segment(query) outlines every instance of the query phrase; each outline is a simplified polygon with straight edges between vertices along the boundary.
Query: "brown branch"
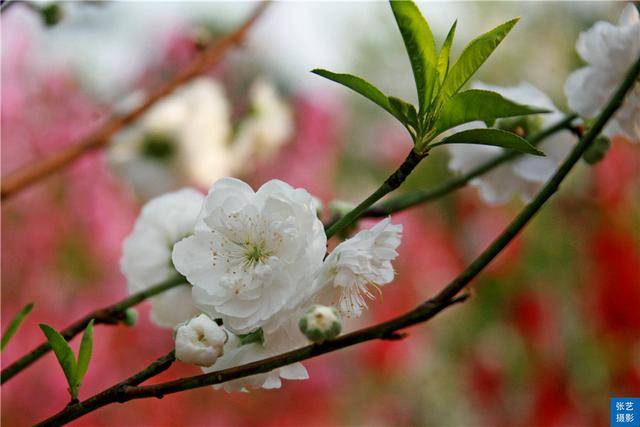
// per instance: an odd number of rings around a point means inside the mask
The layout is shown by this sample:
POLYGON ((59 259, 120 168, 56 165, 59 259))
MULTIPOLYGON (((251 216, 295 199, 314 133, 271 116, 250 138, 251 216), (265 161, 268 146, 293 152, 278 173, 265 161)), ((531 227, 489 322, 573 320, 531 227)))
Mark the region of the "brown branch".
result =
POLYGON ((174 360, 173 352, 162 357, 137 374, 105 390, 82 402, 68 406, 64 410, 36 426, 58 426, 78 418, 101 407, 117 402, 122 403, 132 400, 152 397, 161 398, 165 395, 187 390, 221 383, 248 376, 268 372, 274 369, 367 341, 377 339, 387 339, 398 330, 429 319, 448 306, 464 301, 467 295, 436 304, 429 302, 404 315, 383 323, 343 335, 333 340, 318 344, 314 344, 263 360, 207 374, 198 375, 149 386, 136 386, 130 382, 133 377, 144 377, 148 379, 155 375, 158 366, 164 366, 174 360))
POLYGON ((220 61, 223 57, 232 47, 241 43, 252 26, 268 5, 268 0, 259 4, 251 15, 241 26, 200 53, 178 74, 151 93, 144 103, 124 115, 113 115, 103 126, 90 136, 68 147, 53 155, 23 169, 12 173, 3 179, 0 189, 0 199, 4 200, 14 195, 28 186, 63 168, 85 154, 95 149, 104 147, 117 132, 136 120, 158 101, 169 95, 180 86, 205 72, 220 61))
MULTIPOLYGON (((60 331, 61 335, 68 341, 84 330, 90 321, 94 319, 94 324, 102 324, 115 325, 124 320, 126 310, 155 295, 177 286, 184 285, 187 280, 181 276, 176 278, 172 278, 164 282, 140 292, 133 294, 119 302, 103 308, 93 311, 82 318, 76 321, 66 328, 60 331)), ((46 341, 2 370, 0 376, 0 383, 7 381, 45 355, 51 350, 50 344, 46 341)))

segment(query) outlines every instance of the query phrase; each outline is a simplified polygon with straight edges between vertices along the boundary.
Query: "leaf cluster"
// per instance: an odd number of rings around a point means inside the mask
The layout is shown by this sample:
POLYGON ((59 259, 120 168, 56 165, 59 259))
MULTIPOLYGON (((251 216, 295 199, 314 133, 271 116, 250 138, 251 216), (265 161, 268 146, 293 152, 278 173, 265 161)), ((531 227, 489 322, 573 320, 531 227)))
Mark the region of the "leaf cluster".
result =
POLYGON ((475 129, 448 135, 444 133, 457 126, 474 121, 483 121, 489 128, 497 119, 550 112, 546 110, 513 102, 492 91, 482 90, 460 90, 487 59, 517 22, 518 18, 511 20, 476 38, 469 43, 451 66, 450 54, 457 23, 453 23, 443 44, 438 51, 430 27, 413 1, 401 1, 391 0, 390 4, 410 60, 417 92, 418 107, 399 98, 387 95, 367 81, 354 75, 337 73, 321 69, 313 69, 313 73, 341 84, 362 95, 387 111, 403 124, 412 137, 415 152, 425 154, 432 148, 439 145, 458 143, 493 145, 535 155, 544 155, 519 135, 496 129, 475 129))
POLYGON ((39 325, 46 337, 63 371, 68 383, 70 394, 73 400, 77 399, 79 390, 83 379, 87 371, 92 354, 93 344, 93 327, 94 321, 91 320, 84 331, 76 360, 73 351, 63 336, 53 328, 45 324, 39 325))

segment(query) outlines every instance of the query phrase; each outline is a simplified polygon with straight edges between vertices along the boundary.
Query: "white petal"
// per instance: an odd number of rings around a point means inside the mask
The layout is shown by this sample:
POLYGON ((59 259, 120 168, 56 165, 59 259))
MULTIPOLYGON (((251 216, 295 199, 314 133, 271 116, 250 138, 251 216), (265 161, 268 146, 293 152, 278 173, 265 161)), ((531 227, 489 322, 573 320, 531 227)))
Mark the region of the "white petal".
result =
POLYGON ((193 306, 191 295, 191 286, 187 284, 173 288, 166 291, 150 299, 152 305, 151 320, 159 326, 168 328, 172 328, 179 324, 185 322, 200 312, 193 306))
POLYGON ((285 366, 279 369, 281 378, 289 380, 305 380, 309 378, 308 372, 304 366, 300 363, 293 363, 295 364, 285 366))

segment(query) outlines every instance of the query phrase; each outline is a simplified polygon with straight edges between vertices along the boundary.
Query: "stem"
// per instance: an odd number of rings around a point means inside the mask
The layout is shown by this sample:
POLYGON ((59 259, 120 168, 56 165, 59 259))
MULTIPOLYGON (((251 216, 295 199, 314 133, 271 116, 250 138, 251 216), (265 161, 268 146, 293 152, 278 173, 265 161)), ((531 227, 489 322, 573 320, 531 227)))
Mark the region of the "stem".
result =
MULTIPOLYGON (((595 123, 580 140, 552 177, 534 198, 501 234, 457 277, 436 296, 403 315, 382 323, 347 334, 321 344, 314 344, 263 360, 219 371, 146 386, 115 386, 77 404, 69 406, 39 425, 60 425, 76 419, 89 412, 111 403, 151 397, 162 398, 164 395, 215 384, 270 371, 274 369, 373 339, 394 339, 398 337, 396 331, 416 324, 425 322, 447 307, 465 300, 466 296, 454 297, 481 271, 490 263, 525 226, 551 196, 558 190, 559 186, 602 130, 608 121, 621 105, 627 92, 632 88, 640 72, 640 57, 627 73, 624 80, 598 117, 595 123)), ((139 375, 148 379, 149 375, 142 374, 150 368, 146 368, 139 375)))
MULTIPOLYGON (((83 331, 93 318, 95 324, 105 324, 114 325, 124 320, 125 313, 127 309, 136 305, 150 297, 154 296, 174 287, 186 284, 186 280, 183 276, 178 276, 142 291, 134 294, 115 304, 94 311, 59 332, 68 341, 83 331)), ((48 353, 51 349, 49 343, 45 341, 34 349, 2 370, 0 374, 0 383, 3 384, 17 374, 48 353)))
MULTIPOLYGON (((437 199, 465 186, 473 179, 488 172, 502 164, 507 162, 521 155, 521 153, 508 151, 480 165, 473 169, 468 173, 457 177, 443 183, 432 189, 419 190, 400 195, 373 206, 362 215, 368 217, 385 217, 393 213, 404 210, 422 203, 437 199)), ((527 139, 534 146, 543 140, 557 132, 571 127, 571 123, 577 117, 575 114, 568 116, 559 122, 540 132, 527 139)))
POLYGON ((328 239, 340 231, 344 229, 356 221, 370 207, 384 196, 399 187, 419 163, 427 154, 422 155, 417 153, 412 149, 404 161, 396 171, 391 175, 385 181, 376 191, 352 210, 339 220, 326 229, 326 234, 328 239))
POLYGON ((17 193, 26 187, 72 163, 83 155, 93 150, 106 146, 114 135, 123 128, 136 120, 157 102, 169 95, 176 89, 185 83, 200 75, 219 62, 230 48, 242 42, 249 30, 268 5, 268 0, 259 4, 249 18, 238 28, 215 44, 204 50, 198 55, 179 73, 160 87, 153 91, 143 104, 137 107, 125 115, 114 114, 103 126, 90 136, 62 150, 55 154, 23 169, 15 172, 4 178, 0 187, 0 199, 4 200, 17 193))

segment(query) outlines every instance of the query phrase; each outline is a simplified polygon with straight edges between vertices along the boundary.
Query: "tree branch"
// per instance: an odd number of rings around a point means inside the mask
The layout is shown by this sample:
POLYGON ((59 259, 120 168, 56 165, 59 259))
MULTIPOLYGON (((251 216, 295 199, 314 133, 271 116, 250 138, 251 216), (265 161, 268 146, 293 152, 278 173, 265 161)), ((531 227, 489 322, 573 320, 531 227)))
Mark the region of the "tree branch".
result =
POLYGON ((88 152, 103 147, 108 144, 112 136, 123 128, 136 120, 158 101, 169 95, 180 86, 205 72, 221 60, 227 51, 244 40, 249 30, 268 5, 268 0, 259 4, 249 18, 237 29, 200 53, 177 75, 151 93, 144 103, 124 115, 115 114, 99 129, 95 133, 75 144, 70 146, 51 156, 13 173, 2 179, 0 190, 0 199, 4 200, 17 193, 32 184, 63 168, 88 152))
MULTIPOLYGON (((185 277, 179 276, 170 279, 164 282, 140 292, 133 294, 119 302, 109 306, 93 311, 59 332, 68 341, 83 331, 93 318, 95 324, 105 324, 114 325, 124 320, 126 310, 151 297, 177 286, 184 285, 186 281, 185 277)), ((45 341, 34 349, 2 370, 0 374, 0 383, 4 383, 42 357, 51 350, 49 343, 45 341)))
MULTIPOLYGON (((640 58, 638 58, 594 124, 581 139, 551 178, 534 198, 496 239, 458 276, 433 298, 427 301, 405 314, 379 324, 350 333, 320 344, 314 344, 279 355, 251 363, 223 370, 147 386, 138 386, 112 387, 84 401, 68 406, 39 425, 60 425, 76 419, 87 413, 114 402, 124 402, 135 399, 154 397, 160 398, 164 395, 220 383, 252 375, 269 372, 274 369, 330 352, 374 339, 384 339, 403 329, 416 324, 425 322, 447 307, 465 299, 465 295, 456 298, 457 294, 491 262, 525 226, 559 188, 559 186, 602 130, 609 120, 621 105, 627 92, 634 86, 636 78, 640 75, 640 58)), ((145 378, 150 378, 146 373, 151 366, 136 375, 145 378)), ((162 363, 162 357, 157 363, 162 363)))
MULTIPOLYGON (((375 204, 362 213, 361 217, 378 218, 387 216, 423 203, 435 200, 466 186, 471 180, 484 174, 505 163, 522 155, 520 152, 508 151, 478 166, 466 174, 458 176, 430 189, 412 191, 402 194, 380 203, 375 204)), ((567 129, 575 133, 576 129, 570 124, 576 119, 576 115, 572 114, 555 124, 528 138, 528 141, 535 146, 548 137, 563 129, 567 129)), ((336 216, 329 221, 326 226, 327 229, 333 226, 342 217, 336 216)))
MULTIPOLYGON (((385 217, 393 213, 413 207, 419 204, 431 201, 446 195, 467 185, 471 180, 484 174, 503 164, 516 158, 522 155, 522 153, 511 151, 506 152, 476 167, 466 174, 458 176, 431 189, 419 190, 410 192, 397 196, 373 206, 362 215, 364 217, 385 217)), ((572 114, 555 124, 528 138, 528 141, 535 146, 545 139, 559 131, 566 129, 573 131, 571 124, 577 116, 572 114)))
POLYGON ((356 207, 334 223, 326 227, 327 240, 340 231, 344 229, 353 223, 370 207, 384 196, 400 186, 413 170, 428 153, 423 155, 417 153, 412 149, 404 161, 396 171, 390 175, 378 189, 356 207))

